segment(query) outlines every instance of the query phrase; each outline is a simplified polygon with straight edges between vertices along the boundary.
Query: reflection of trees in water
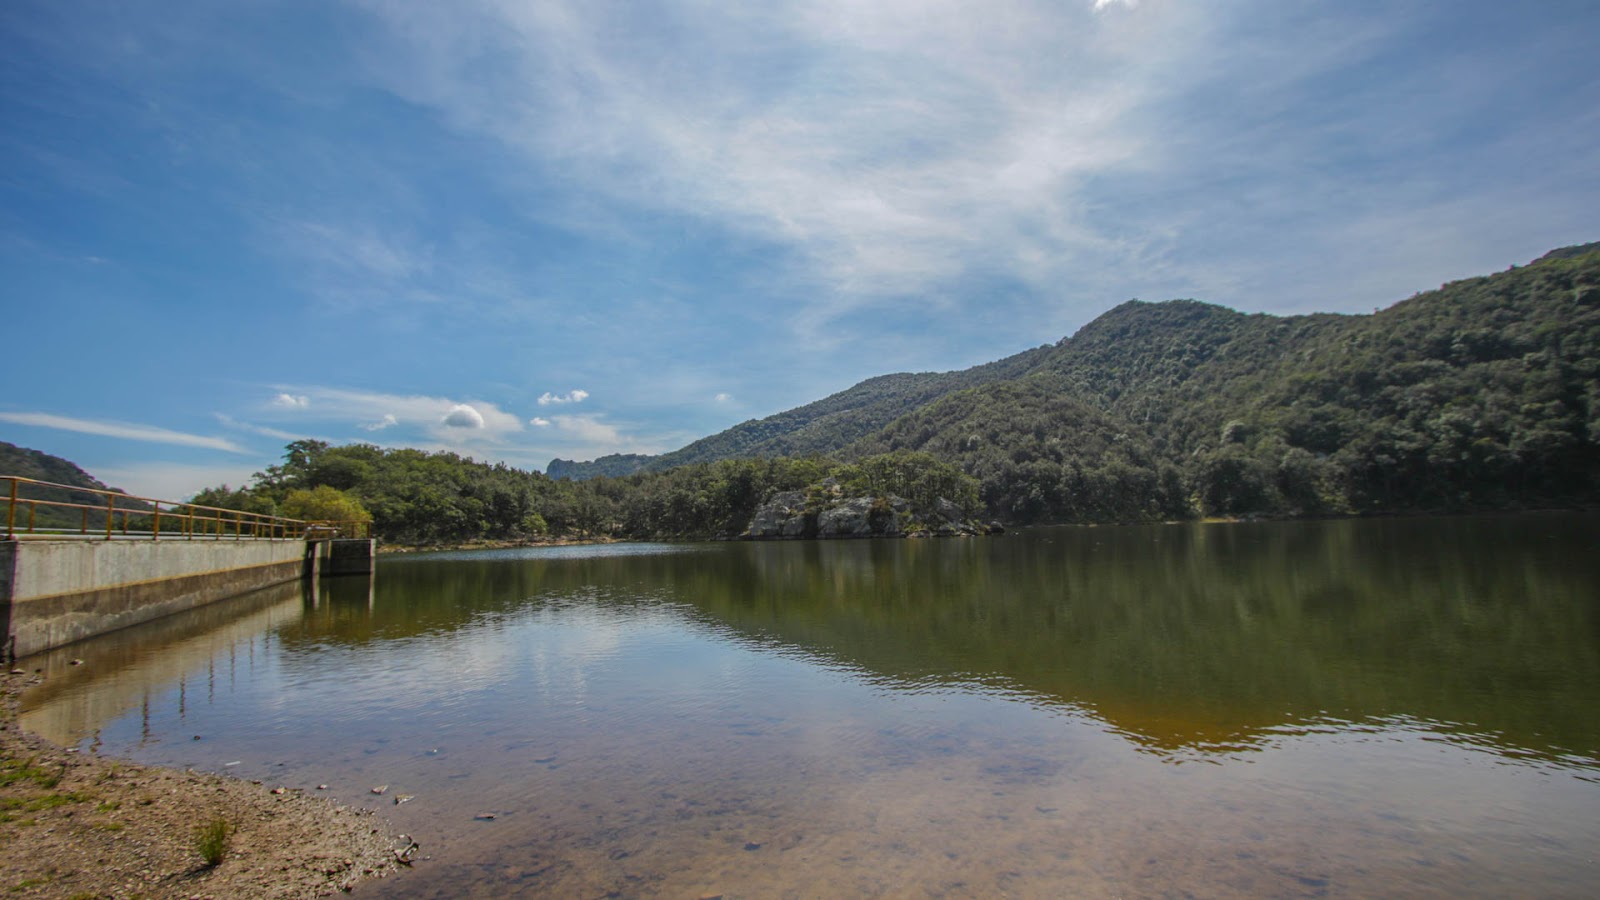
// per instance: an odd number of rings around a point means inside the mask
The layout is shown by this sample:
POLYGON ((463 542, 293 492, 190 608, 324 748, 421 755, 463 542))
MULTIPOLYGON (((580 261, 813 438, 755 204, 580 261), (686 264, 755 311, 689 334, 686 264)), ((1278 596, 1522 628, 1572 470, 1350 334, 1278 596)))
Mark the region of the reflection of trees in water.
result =
POLYGON ((1508 518, 1426 519, 1044 530, 988 542, 916 542, 740 547, 740 578, 705 578, 694 590, 698 606, 727 623, 917 683, 997 677, 1045 702, 1081 705, 1158 750, 1220 748, 1251 743, 1269 728, 1306 722, 1404 717, 1538 751, 1600 755, 1600 728, 1590 715, 1600 691, 1599 566, 1591 557, 1600 518, 1552 515, 1508 518))
POLYGON ((485 554, 383 561, 374 591, 334 579, 303 618, 274 625, 283 644, 354 643, 453 632, 574 603, 602 611, 666 603, 704 625, 740 639, 841 661, 894 684, 1004 685, 1043 703, 1085 708, 1153 750, 1190 752, 1257 745, 1275 729, 1317 722, 1407 718, 1480 737, 1502 749, 1600 757, 1600 726, 1590 714, 1600 705, 1600 561, 1593 560, 1600 516, 1554 514, 1510 517, 1044 529, 994 539, 694 545, 655 554, 559 556, 485 554))

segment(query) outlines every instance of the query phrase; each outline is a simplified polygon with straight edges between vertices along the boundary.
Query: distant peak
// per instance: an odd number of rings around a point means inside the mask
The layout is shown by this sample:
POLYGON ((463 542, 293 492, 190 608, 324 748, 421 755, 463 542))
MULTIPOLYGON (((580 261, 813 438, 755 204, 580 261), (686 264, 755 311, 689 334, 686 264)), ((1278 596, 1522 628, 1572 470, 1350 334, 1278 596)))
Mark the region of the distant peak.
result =
POLYGON ((1533 264, 1558 259, 1567 259, 1579 257, 1600 251, 1600 241, 1587 243, 1555 249, 1534 260, 1533 264))

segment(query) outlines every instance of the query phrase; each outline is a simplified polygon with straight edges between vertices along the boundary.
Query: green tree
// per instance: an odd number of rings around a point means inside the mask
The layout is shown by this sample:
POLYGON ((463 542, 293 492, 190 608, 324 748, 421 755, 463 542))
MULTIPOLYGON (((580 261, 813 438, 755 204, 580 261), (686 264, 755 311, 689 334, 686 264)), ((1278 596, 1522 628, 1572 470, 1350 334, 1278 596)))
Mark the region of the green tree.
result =
POLYGON ((331 486, 322 485, 312 489, 296 489, 289 492, 280 508, 281 514, 289 518, 311 521, 354 522, 370 523, 374 518, 357 499, 331 486))

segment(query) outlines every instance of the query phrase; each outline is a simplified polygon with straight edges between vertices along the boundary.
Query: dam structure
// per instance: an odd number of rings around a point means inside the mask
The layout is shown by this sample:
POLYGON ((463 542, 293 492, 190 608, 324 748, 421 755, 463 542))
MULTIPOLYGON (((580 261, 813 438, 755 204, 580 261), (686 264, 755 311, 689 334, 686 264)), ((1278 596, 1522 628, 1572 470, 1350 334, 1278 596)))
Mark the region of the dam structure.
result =
POLYGON ((374 568, 375 541, 367 535, 366 523, 309 521, 151 499, 0 475, 5 533, 0 542, 0 656, 5 662, 291 580, 348 574, 370 574, 374 568))

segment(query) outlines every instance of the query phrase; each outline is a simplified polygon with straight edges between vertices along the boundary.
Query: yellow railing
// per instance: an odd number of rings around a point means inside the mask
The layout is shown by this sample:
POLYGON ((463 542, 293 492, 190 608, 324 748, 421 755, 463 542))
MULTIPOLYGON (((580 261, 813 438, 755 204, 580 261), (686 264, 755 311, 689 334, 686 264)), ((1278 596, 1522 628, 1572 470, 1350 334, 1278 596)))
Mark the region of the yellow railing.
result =
POLYGON ((308 521, 258 513, 140 497, 117 492, 64 485, 15 476, 0 476, 0 501, 6 504, 3 521, 7 539, 51 538, 98 539, 126 539, 301 540, 309 538, 370 538, 369 522, 308 521), (40 522, 40 511, 66 510, 60 516, 46 511, 47 522, 40 522), (66 491, 65 499, 42 496, 66 491), (96 498, 94 502, 79 502, 85 496, 96 498))

